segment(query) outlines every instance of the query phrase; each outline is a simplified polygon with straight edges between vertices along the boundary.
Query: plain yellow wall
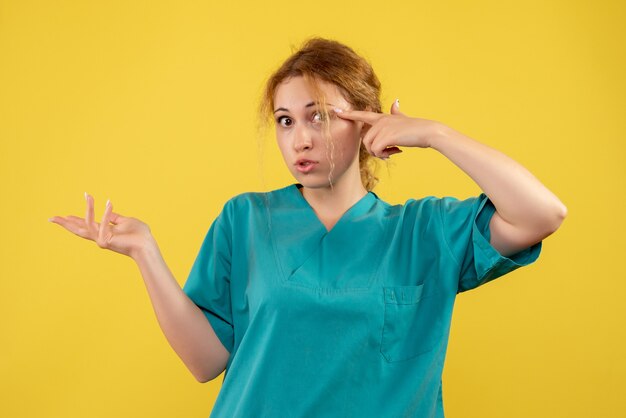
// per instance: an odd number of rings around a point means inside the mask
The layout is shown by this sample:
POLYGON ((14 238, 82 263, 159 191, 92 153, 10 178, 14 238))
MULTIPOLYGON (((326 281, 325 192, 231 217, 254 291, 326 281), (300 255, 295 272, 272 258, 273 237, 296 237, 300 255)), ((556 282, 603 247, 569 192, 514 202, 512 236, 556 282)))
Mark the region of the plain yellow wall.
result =
MULTIPOLYGON (((130 258, 104 250, 46 221, 51 215, 85 215, 84 191, 95 196, 98 221, 109 197, 117 212, 148 222, 174 275, 182 286, 209 225, 227 199, 244 191, 267 191, 293 182, 270 135, 260 153, 255 130, 256 105, 264 79, 306 38, 315 34, 343 41, 370 60, 382 82, 385 113, 397 96, 406 115, 437 120, 514 158, 530 170, 565 203, 570 213, 558 233, 546 239, 539 261, 457 298, 444 377, 444 406, 449 418, 625 417, 626 366, 625 181, 625 3, 621 1, 451 1, 357 2, 320 0, 313 2, 50 1, 0 0, 0 321, 0 417, 207 417, 223 377, 204 385, 197 383, 162 336, 137 266, 130 258)), ((428 195, 466 197, 481 193, 476 183, 435 150, 410 148, 381 168, 377 195, 392 204, 428 195)))

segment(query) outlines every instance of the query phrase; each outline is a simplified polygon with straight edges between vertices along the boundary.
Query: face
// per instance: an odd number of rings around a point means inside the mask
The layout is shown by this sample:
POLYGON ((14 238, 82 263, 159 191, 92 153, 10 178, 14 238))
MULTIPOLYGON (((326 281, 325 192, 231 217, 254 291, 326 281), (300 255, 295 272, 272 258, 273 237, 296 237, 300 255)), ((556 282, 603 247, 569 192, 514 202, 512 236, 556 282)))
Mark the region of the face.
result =
POLYGON ((278 145, 289 170, 297 181, 306 187, 315 188, 330 187, 330 180, 335 185, 348 178, 354 182, 354 175, 360 182, 360 177, 358 157, 361 138, 362 123, 339 118, 333 113, 332 108, 353 109, 334 84, 319 81, 320 87, 326 99, 330 120, 330 145, 323 136, 322 114, 318 105, 314 101, 314 93, 302 76, 288 78, 278 86, 274 97, 275 109, 274 115, 278 145), (301 159, 313 161, 307 165, 296 163, 301 159), (331 148, 334 165, 331 173, 331 148))

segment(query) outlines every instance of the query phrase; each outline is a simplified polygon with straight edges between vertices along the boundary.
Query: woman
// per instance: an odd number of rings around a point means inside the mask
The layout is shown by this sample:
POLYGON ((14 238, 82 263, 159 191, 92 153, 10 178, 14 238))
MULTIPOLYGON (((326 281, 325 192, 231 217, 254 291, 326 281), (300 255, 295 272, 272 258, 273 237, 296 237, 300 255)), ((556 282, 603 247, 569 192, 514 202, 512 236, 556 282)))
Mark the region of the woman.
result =
POLYGON ((160 325, 169 342, 198 381, 207 382, 227 370, 211 417, 443 417, 441 377, 455 296, 537 260, 543 239, 557 230, 566 215, 566 207, 528 171, 507 156, 465 136, 440 122, 405 116, 395 101, 389 114, 381 113, 379 81, 368 63, 347 46, 332 40, 312 37, 269 78, 260 107, 261 121, 275 120, 277 143, 296 183, 267 193, 243 193, 228 200, 206 235, 185 286, 181 289, 166 265, 146 223, 114 212, 109 201, 100 224, 94 222, 93 199, 87 195, 87 216, 51 219, 75 234, 133 258, 140 268, 160 325), (389 205, 372 191, 376 183, 372 162, 403 151, 399 147, 435 148, 475 180, 484 193, 462 201, 451 197, 410 199, 404 205, 389 205))

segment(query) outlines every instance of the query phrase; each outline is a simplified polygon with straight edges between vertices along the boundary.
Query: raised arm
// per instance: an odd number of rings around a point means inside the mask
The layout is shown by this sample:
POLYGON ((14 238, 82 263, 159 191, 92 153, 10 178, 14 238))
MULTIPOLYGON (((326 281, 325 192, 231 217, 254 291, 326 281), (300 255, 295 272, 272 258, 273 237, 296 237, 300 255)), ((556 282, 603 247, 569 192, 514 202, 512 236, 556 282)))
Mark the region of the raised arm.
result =
POLYGON ((335 113, 343 119, 365 122, 362 142, 372 155, 385 159, 394 154, 403 151, 397 146, 403 146, 435 149, 445 156, 473 179, 494 204, 496 210, 490 222, 491 239, 490 243, 504 256, 510 256, 540 241, 557 230, 568 213, 564 204, 524 167, 501 152, 468 137, 440 122, 407 116, 399 111, 399 104, 397 100, 392 106, 390 114, 342 109, 334 109, 335 113))
POLYGON ((557 230, 567 214, 567 207, 532 174, 519 163, 499 151, 472 139, 445 125, 435 122, 430 141, 430 147, 440 152, 467 174, 476 182, 493 203, 497 210, 490 221, 491 243, 503 256, 512 255, 542 240, 557 230))

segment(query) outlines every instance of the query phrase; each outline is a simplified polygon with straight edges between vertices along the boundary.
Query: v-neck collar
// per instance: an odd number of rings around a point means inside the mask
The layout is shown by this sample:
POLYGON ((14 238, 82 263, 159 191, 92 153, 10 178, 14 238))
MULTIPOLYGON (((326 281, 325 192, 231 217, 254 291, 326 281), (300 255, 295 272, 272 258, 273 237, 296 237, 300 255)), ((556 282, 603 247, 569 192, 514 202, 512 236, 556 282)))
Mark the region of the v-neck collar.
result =
POLYGON ((369 192, 347 210, 329 231, 325 227, 299 190, 300 183, 295 183, 278 190, 272 197, 275 205, 269 212, 270 233, 275 260, 280 271, 281 281, 286 284, 331 292, 345 292, 368 290, 376 276, 383 252, 379 250, 381 245, 387 246, 391 230, 383 220, 384 215, 383 202, 374 192, 369 192))
POLYGON ((294 200, 303 208, 309 211, 313 218, 317 220, 318 224, 322 227, 325 234, 329 234, 341 223, 347 218, 358 216, 366 213, 372 206, 378 197, 374 192, 370 191, 345 211, 329 231, 319 218, 312 207, 300 191, 303 186, 299 183, 294 183, 289 187, 294 195, 294 200))

